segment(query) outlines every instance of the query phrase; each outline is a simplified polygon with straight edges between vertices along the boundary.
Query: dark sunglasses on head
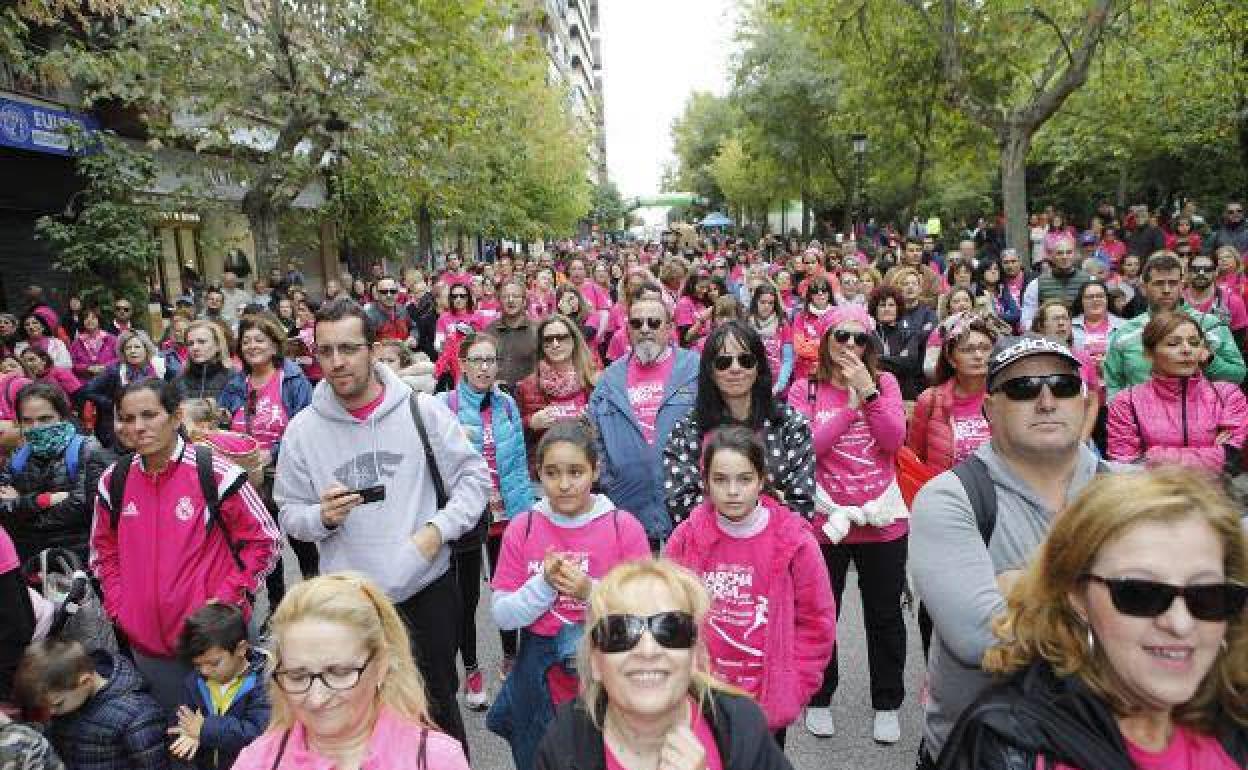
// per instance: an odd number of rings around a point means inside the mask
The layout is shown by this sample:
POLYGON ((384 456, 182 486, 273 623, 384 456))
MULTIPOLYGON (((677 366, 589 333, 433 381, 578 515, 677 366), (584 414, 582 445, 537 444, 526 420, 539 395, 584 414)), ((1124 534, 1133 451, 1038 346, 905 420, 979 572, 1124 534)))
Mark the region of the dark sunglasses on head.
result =
POLYGON ((569 333, 552 333, 543 335, 542 342, 547 345, 554 343, 560 343, 560 344, 568 342, 573 336, 569 333))
POLYGON ((629 651, 638 644, 644 631, 648 630, 659 645, 668 649, 691 649, 697 639, 697 628, 692 615, 682 611, 668 611, 645 617, 628 614, 610 614, 601 619, 591 631, 591 640, 599 651, 610 654, 629 651))
POLYGON ((1055 375, 1017 377, 998 384, 992 391, 1002 393, 1011 401, 1027 401, 1037 399, 1046 384, 1055 398, 1062 399, 1074 398, 1082 393, 1083 382, 1080 376, 1073 374, 1053 374, 1055 375))
POLYGON ((745 352, 734 355, 726 354, 717 355, 714 359, 714 365, 717 371, 727 371, 735 360, 741 369, 750 370, 755 368, 757 364, 757 359, 755 355, 749 352, 745 352))
POLYGON ((843 345, 847 343, 852 339, 855 344, 860 347, 866 347, 870 339, 870 335, 865 332, 853 332, 838 329, 833 332, 833 338, 839 343, 843 345))
POLYGON ((1091 573, 1083 575, 1084 579, 1100 583, 1106 586, 1113 604, 1118 612, 1132 617, 1153 618, 1161 615, 1168 611, 1176 597, 1183 597, 1189 613, 1198 620, 1209 622, 1225 622, 1242 612, 1248 599, 1248 586, 1231 582, 1180 586, 1149 580, 1129 578, 1106 578, 1091 573))
POLYGON ((658 318, 651 317, 649 318, 630 318, 629 323, 630 327, 635 330, 640 330, 644 325, 651 330, 657 330, 663 325, 664 321, 658 318))

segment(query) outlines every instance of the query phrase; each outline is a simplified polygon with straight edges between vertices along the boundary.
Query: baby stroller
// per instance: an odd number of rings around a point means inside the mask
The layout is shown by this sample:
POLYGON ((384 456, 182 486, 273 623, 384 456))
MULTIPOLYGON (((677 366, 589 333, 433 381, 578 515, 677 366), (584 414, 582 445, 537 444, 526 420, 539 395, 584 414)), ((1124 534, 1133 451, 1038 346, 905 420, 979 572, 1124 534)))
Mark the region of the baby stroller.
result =
MULTIPOLYGON (((23 565, 23 573, 31 590, 51 606, 51 616, 44 633, 36 635, 78 641, 88 652, 99 649, 118 653, 118 643, 112 625, 105 612, 98 591, 75 552, 64 548, 49 548, 34 556, 23 565)), ((43 631, 44 623, 40 623, 39 631, 43 631)))

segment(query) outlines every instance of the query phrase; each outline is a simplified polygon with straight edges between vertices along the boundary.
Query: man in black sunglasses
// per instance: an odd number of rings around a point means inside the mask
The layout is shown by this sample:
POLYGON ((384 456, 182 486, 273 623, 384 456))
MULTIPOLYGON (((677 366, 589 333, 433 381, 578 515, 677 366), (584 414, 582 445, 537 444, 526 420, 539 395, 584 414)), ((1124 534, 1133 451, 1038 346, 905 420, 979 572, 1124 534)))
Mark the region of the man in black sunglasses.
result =
POLYGON ((1089 405, 1077 358, 1064 346, 1045 338, 1003 338, 997 341, 990 359, 984 410, 993 437, 964 462, 925 485, 911 507, 910 562, 917 590, 933 622, 929 660, 930 696, 919 767, 930 767, 962 711, 990 684, 990 677, 979 668, 983 654, 995 641, 990 624, 1005 608, 1005 594, 1042 542, 1057 512, 1080 492, 1104 466, 1093 451, 1081 442, 1081 431, 1089 405))

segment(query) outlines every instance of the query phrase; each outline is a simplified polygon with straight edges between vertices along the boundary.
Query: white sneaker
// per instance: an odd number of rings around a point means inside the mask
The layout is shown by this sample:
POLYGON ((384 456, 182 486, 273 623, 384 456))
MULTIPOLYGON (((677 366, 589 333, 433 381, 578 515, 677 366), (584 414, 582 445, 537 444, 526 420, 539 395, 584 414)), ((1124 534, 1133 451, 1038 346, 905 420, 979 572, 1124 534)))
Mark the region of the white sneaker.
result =
POLYGON ((835 725, 830 707, 807 707, 805 715, 805 725, 807 730, 816 737, 831 737, 835 735, 835 725))
POLYGON ((883 744, 896 744, 900 739, 900 727, 898 711, 892 710, 888 711, 875 711, 873 735, 875 742, 883 744))

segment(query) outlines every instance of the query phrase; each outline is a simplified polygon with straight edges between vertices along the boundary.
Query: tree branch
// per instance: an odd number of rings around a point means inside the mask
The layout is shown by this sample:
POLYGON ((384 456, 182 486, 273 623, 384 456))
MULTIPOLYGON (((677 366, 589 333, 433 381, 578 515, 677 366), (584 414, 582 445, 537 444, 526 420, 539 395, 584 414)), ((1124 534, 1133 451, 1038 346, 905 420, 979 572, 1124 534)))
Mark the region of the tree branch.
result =
POLYGON ((1014 112, 1012 118, 1025 125, 1038 126, 1054 114, 1068 96, 1085 83, 1092 58, 1101 40, 1106 22, 1116 0, 1095 0, 1093 7, 1085 18, 1080 33, 1081 37, 1078 49, 1074 52, 1059 79, 1052 87, 1047 89, 1028 105, 1014 112))

